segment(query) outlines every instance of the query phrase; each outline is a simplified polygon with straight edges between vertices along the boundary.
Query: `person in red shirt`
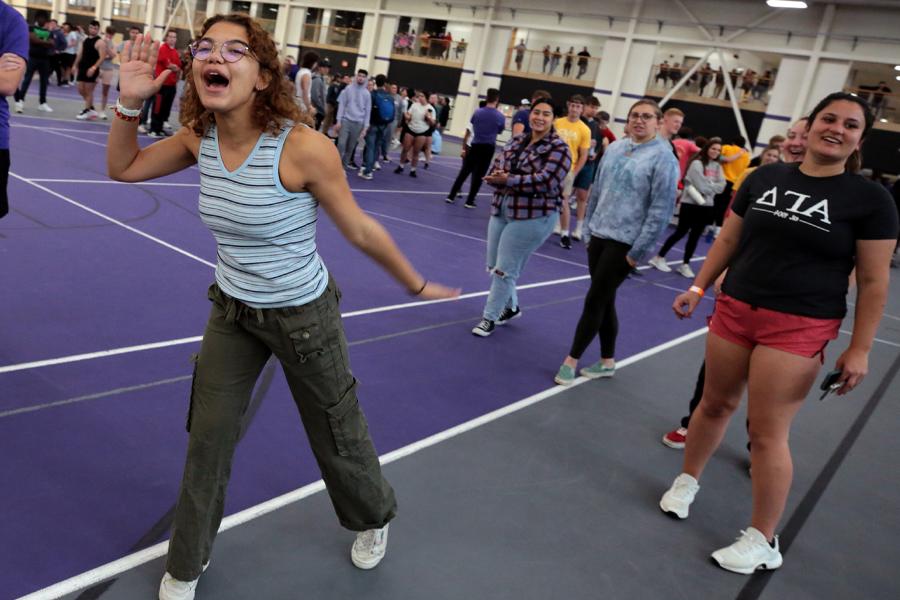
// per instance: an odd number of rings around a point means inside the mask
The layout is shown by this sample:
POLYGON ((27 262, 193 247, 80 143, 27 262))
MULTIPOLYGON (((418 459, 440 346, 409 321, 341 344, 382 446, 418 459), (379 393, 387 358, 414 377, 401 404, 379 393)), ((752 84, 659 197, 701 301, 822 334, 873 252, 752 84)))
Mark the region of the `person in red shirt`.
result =
POLYGON ((165 43, 160 45, 155 72, 158 77, 166 71, 170 71, 169 75, 165 80, 156 97, 151 120, 151 129, 149 133, 150 137, 163 137, 167 136, 162 127, 169 117, 176 94, 177 84, 182 68, 180 53, 176 48, 177 38, 177 33, 171 29, 165 35, 165 43))

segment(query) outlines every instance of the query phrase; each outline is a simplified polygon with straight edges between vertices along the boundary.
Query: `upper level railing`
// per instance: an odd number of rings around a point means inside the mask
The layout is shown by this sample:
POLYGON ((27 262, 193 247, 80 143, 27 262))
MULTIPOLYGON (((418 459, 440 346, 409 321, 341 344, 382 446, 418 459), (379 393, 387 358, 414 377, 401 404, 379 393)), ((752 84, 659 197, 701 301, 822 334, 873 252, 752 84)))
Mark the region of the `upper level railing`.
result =
POLYGON ((463 39, 457 40, 425 34, 417 35, 412 32, 397 32, 394 37, 392 45, 392 55, 400 57, 412 57, 457 63, 463 63, 468 46, 468 42, 463 39))
POLYGON ((93 16, 96 12, 96 0, 67 0, 67 11, 70 12, 84 14, 89 14, 93 16))
MULTIPOLYGON (((749 104, 756 103, 762 106, 768 103, 769 92, 774 84, 775 75, 770 71, 759 73, 749 69, 733 69, 727 73, 716 69, 700 67, 682 84, 677 93, 679 96, 712 98, 724 100, 728 99, 726 81, 727 76, 735 90, 739 103, 749 104)), ((651 68, 647 86, 647 94, 658 95, 667 93, 689 72, 690 66, 659 64, 651 68)))
POLYGON ((553 78, 557 80, 582 81, 587 85, 592 87, 597 77, 601 58, 588 55, 579 55, 573 47, 570 51, 564 52, 546 48, 542 50, 531 50, 515 47, 508 49, 505 67, 505 72, 511 74, 521 73, 553 78))
POLYGON ((316 24, 304 24, 301 40, 306 43, 327 45, 356 50, 360 49, 359 48, 362 35, 362 30, 333 26, 324 26, 316 24))
POLYGON ((875 114, 876 123, 889 123, 900 124, 900 93, 889 92, 879 89, 877 85, 867 86, 863 85, 858 87, 845 87, 844 91, 851 93, 860 97, 868 102, 875 114))

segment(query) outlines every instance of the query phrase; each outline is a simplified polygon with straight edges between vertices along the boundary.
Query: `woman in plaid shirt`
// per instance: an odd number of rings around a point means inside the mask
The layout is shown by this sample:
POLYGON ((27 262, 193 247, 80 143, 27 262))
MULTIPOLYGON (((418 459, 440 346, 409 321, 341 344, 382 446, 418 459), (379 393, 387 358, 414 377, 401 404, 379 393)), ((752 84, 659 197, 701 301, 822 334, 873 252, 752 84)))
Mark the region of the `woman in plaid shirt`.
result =
POLYGON ((481 322, 473 328, 472 333, 482 337, 489 336, 495 328, 521 315, 516 293, 516 282, 530 255, 549 237, 558 218, 563 182, 571 166, 572 158, 568 145, 553 129, 554 113, 550 98, 540 98, 533 102, 529 117, 531 132, 521 134, 511 139, 495 162, 492 172, 483 180, 496 189, 492 202, 492 213, 488 228, 487 267, 493 279, 481 322))

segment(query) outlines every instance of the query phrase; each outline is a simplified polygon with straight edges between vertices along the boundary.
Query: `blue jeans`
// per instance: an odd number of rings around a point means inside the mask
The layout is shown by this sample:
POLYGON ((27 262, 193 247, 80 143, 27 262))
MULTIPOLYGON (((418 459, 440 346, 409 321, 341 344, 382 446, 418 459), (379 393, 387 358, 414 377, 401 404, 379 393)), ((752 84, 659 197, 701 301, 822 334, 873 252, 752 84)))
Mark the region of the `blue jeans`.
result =
POLYGON ((375 161, 380 157, 385 138, 388 134, 390 124, 381 124, 379 125, 371 124, 366 135, 365 146, 364 173, 371 174, 373 170, 375 161))
POLYGON ((491 286, 482 317, 495 322, 505 308, 517 308, 518 302, 516 291, 516 283, 530 255, 548 239, 558 219, 558 213, 554 212, 534 219, 513 220, 506 216, 506 201, 504 201, 500 216, 491 216, 488 228, 487 267, 491 274, 491 286))

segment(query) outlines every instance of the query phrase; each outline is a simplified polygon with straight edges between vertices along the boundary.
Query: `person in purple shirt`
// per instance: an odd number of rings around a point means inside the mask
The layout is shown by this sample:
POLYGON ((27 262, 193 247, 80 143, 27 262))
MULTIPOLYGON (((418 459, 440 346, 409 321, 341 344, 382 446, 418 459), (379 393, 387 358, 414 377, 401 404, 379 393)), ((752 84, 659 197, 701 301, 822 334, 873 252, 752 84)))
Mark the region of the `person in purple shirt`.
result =
POLYGON ((445 202, 452 204, 466 179, 471 175, 472 179, 465 204, 466 209, 476 207, 475 199, 481 186, 483 178, 487 172, 493 159, 497 137, 505 128, 505 117, 497 108, 501 94, 498 89, 490 88, 487 92, 486 101, 484 106, 475 111, 470 121, 473 133, 470 146, 469 129, 465 133, 461 155, 463 159, 462 166, 445 202))
POLYGON ((5 97, 11 95, 17 90, 26 67, 26 62, 29 55, 29 28, 20 13, 4 2, 0 2, 0 94, 3 98, 0 102, 0 218, 8 213, 7 187, 10 164, 9 139, 9 109, 5 97))

